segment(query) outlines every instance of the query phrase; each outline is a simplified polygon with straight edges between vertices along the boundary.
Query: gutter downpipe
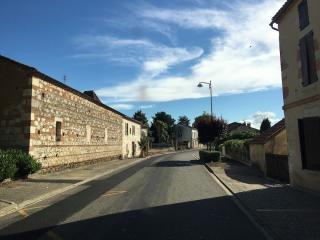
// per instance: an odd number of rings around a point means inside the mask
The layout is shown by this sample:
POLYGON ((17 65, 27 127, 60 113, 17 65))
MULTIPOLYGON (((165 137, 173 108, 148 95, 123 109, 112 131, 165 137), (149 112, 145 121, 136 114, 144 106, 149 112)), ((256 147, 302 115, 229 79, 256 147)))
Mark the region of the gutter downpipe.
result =
POLYGON ((269 24, 272 29, 279 32, 279 29, 275 27, 274 28, 274 23, 276 22, 273 21, 269 24))

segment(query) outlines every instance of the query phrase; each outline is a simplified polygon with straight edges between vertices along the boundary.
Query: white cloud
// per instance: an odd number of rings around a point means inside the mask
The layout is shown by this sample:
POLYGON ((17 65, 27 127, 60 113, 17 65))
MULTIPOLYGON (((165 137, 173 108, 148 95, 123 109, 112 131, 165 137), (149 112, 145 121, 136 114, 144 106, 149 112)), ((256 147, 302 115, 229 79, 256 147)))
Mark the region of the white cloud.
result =
POLYGON ((112 108, 119 110, 130 110, 134 108, 134 105, 130 104, 124 104, 121 103, 117 104, 111 105, 112 108))
POLYGON ((154 107, 154 105, 142 105, 141 104, 140 109, 149 109, 154 107))
POLYGON ((271 112, 265 112, 257 111, 257 112, 250 116, 245 122, 247 122, 251 123, 252 127, 259 129, 262 121, 267 118, 270 120, 271 124, 272 125, 273 125, 279 121, 280 121, 279 117, 278 119, 275 113, 271 112))
POLYGON ((121 102, 140 101, 166 101, 190 98, 198 98, 208 96, 208 91, 196 88, 198 81, 213 81, 215 95, 229 94, 258 91, 281 86, 281 77, 278 44, 278 33, 269 27, 269 22, 284 1, 272 0, 264 0, 256 3, 250 2, 237 1, 224 10, 213 8, 167 9, 148 7, 137 12, 141 17, 164 24, 172 25, 189 30, 191 39, 193 31, 201 29, 213 29, 212 33, 210 51, 204 55, 202 49, 198 47, 191 48, 171 47, 153 43, 145 39, 139 40, 119 39, 119 43, 112 37, 98 38, 98 42, 102 42, 110 51, 110 47, 122 50, 112 54, 111 59, 118 61, 132 61, 141 66, 141 74, 136 78, 122 85, 108 87, 97 90, 98 95, 121 102), (171 74, 161 75, 163 73, 185 61, 193 60, 202 57, 190 67, 188 75, 175 75, 171 74))

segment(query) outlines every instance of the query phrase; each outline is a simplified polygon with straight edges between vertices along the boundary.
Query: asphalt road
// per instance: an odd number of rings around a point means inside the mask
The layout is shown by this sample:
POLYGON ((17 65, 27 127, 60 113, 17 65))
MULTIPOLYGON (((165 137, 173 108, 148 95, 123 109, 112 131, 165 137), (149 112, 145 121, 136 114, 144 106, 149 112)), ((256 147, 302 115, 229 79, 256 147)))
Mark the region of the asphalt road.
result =
POLYGON ((95 180, 66 193, 31 206, 27 209, 0 219, 0 239, 51 239, 55 240, 76 239, 194 239, 264 239, 263 235, 215 181, 209 174, 203 165, 199 164, 192 156, 193 152, 184 152, 154 158, 140 163, 122 171, 95 180))

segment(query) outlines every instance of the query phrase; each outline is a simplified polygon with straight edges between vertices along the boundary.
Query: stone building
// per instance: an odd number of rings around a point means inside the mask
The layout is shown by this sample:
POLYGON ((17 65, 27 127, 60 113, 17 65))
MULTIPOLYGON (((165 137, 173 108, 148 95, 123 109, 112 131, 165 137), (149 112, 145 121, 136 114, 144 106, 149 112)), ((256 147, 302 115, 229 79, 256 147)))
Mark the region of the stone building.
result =
POLYGON ((288 0, 273 18, 271 23, 271 27, 279 32, 281 65, 284 105, 283 107, 285 115, 288 143, 290 179, 292 185, 317 191, 320 191, 320 103, 320 13, 320 0, 288 0))
POLYGON ((183 147, 190 148, 197 148, 199 147, 198 138, 198 131, 197 129, 192 127, 179 124, 178 124, 174 126, 175 138, 176 142, 176 146, 179 148, 183 147))
POLYGON ((122 158, 122 127, 124 119, 131 119, 119 112, 101 103, 93 91, 80 92, 42 73, 35 69, 7 58, 0 56, 0 75, 1 85, 0 92, 1 96, 0 107, 0 148, 20 148, 34 156, 45 167, 49 167, 97 159, 107 159, 122 158))
POLYGON ((140 156, 140 149, 139 142, 141 138, 141 126, 140 122, 136 121, 133 119, 127 118, 123 118, 122 124, 123 128, 122 133, 122 158, 129 158, 136 157, 140 156))
POLYGON ((252 139, 249 143, 250 158, 251 162, 255 165, 266 175, 267 171, 266 160, 266 154, 282 155, 286 156, 288 155, 287 138, 287 132, 285 126, 285 120, 283 119, 277 123, 270 128, 265 131, 261 134, 252 139))

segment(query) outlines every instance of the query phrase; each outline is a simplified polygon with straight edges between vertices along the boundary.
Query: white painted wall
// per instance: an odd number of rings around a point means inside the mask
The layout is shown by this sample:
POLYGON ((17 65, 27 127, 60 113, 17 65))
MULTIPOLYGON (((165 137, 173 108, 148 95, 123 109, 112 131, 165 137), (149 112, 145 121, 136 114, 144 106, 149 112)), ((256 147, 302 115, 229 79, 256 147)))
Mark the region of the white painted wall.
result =
POLYGON ((129 158, 136 157, 140 156, 140 151, 141 153, 140 147, 138 142, 140 141, 141 137, 141 125, 133 121, 123 118, 122 125, 122 141, 123 139, 122 148, 122 158, 129 158), (132 143, 134 142, 136 149, 134 156, 133 154, 133 150, 132 143), (126 124, 128 124, 128 136, 126 133, 126 124), (135 129, 134 133, 133 131, 133 126, 135 129))

